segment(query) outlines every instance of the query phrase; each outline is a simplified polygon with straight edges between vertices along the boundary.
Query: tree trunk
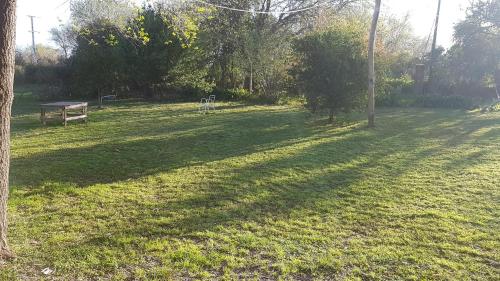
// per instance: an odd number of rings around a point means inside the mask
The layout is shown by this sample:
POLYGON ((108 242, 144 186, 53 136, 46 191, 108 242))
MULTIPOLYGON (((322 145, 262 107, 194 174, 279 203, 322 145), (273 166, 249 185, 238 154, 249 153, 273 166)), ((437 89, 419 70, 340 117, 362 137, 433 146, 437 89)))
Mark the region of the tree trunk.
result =
POLYGON ((497 99, 500 100, 500 68, 497 68, 495 72, 495 87, 496 91, 497 99))
POLYGON ((98 87, 97 92, 98 104, 98 108, 101 109, 102 107, 102 101, 101 92, 98 87))
POLYGON ((378 20, 380 12, 381 0, 375 0, 375 6, 372 21, 369 40, 368 61, 368 127, 375 127, 375 64, 374 60, 375 52, 376 32, 377 28, 378 20))
POLYGON ((331 107, 329 110, 329 123, 333 123, 335 119, 334 112, 334 111, 331 107))
POLYGON ((0 3, 0 259, 14 257, 9 248, 7 241, 7 203, 9 187, 10 146, 10 125, 11 107, 13 99, 14 68, 15 60, 15 44, 16 0, 2 0, 0 3))
POLYGON ((251 61, 250 62, 250 71, 249 86, 249 92, 252 93, 253 93, 253 65, 251 61))

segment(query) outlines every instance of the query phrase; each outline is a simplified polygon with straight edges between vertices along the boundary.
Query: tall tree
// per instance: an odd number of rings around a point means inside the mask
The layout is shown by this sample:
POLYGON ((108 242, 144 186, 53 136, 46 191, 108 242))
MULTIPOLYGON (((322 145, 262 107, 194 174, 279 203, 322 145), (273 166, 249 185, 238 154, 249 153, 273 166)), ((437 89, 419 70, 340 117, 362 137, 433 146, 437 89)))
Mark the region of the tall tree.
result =
POLYGON ((64 57, 66 59, 68 59, 70 55, 76 44, 76 38, 77 34, 73 29, 71 25, 67 24, 65 25, 61 24, 58 28, 52 28, 50 31, 51 36, 51 40, 63 51, 64 57))
POLYGON ((467 10, 466 18, 455 25, 454 39, 455 43, 447 52, 443 62, 445 63, 441 68, 442 72, 451 74, 449 79, 440 79, 440 80, 452 85, 459 94, 474 94, 477 89, 485 86, 489 87, 491 82, 495 82, 496 90, 496 96, 500 97, 500 48, 498 47, 500 44, 500 0, 477 0, 471 2, 471 6, 467 10))
POLYGON ((368 57, 368 127, 375 127, 375 65, 374 61, 375 53, 375 46, 377 25, 380 12, 381 0, 375 0, 375 4, 371 27, 370 32, 369 40, 368 57))
POLYGON ((13 97, 14 70, 15 60, 15 38, 16 0, 2 0, 0 3, 0 259, 5 258, 11 258, 13 255, 7 243, 7 203, 9 187, 10 146, 10 120, 13 97))
POLYGON ((315 19, 321 10, 339 10, 359 0, 296 0, 292 1, 284 0, 207 0, 203 2, 215 5, 251 11, 255 12, 250 13, 220 8, 213 8, 213 6, 196 4, 201 8, 208 11, 210 15, 201 25, 201 31, 205 47, 209 50, 211 65, 211 78, 215 80, 218 88, 227 89, 240 86, 244 80, 249 88, 259 93, 273 91, 269 89, 276 79, 267 79, 277 74, 285 72, 284 67, 288 52, 281 52, 282 56, 278 56, 276 50, 290 50, 290 43, 287 38, 302 34, 311 29, 315 19), (274 56, 273 65, 269 64, 270 56, 274 56), (267 45, 272 45, 272 49, 266 48, 267 45))

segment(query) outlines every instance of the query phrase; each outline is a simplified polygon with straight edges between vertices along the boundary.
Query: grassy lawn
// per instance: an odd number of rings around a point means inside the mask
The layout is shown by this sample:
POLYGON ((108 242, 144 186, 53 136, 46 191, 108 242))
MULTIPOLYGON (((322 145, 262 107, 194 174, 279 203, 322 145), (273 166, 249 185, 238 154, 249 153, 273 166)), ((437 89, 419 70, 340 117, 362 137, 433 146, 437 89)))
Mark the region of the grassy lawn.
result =
POLYGON ((38 108, 28 95, 16 100, 13 121, 10 214, 10 242, 18 257, 14 262, 0 264, 0 279, 11 280, 197 280, 201 279, 258 280, 499 280, 500 274, 500 114, 443 110, 407 109, 380 109, 377 129, 365 129, 364 116, 351 116, 354 121, 342 126, 333 126, 299 108, 279 106, 242 106, 230 103, 220 105, 221 111, 203 116, 195 112, 196 104, 115 103, 102 110, 91 109, 89 124, 73 123, 66 128, 55 125, 43 127, 38 123, 38 108), (47 266, 56 271, 46 278, 40 271, 47 266))

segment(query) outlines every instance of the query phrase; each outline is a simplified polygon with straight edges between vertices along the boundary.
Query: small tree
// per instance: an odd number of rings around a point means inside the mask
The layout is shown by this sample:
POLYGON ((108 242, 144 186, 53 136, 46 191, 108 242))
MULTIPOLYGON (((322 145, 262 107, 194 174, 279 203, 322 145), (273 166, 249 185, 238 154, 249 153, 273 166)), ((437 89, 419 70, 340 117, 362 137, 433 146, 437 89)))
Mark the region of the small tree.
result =
POLYGON ((121 32, 114 26, 105 22, 97 22, 79 30, 79 34, 76 40, 77 44, 73 52, 73 56, 71 60, 72 78, 72 84, 75 94, 81 96, 89 95, 96 97, 100 100, 100 96, 105 93, 110 93, 114 91, 115 85, 119 84, 124 78, 123 70, 126 64, 123 58, 123 49, 119 43, 126 41, 121 32))
POLYGON ((362 31, 346 24, 336 26, 326 31, 312 33, 296 41, 294 45, 295 50, 299 56, 299 60, 291 72, 297 78, 297 84, 307 99, 307 103, 312 110, 323 109, 329 110, 330 122, 333 122, 335 114, 341 111, 347 112, 362 105, 365 96, 366 86, 365 80, 366 74, 366 47, 365 38, 362 31))

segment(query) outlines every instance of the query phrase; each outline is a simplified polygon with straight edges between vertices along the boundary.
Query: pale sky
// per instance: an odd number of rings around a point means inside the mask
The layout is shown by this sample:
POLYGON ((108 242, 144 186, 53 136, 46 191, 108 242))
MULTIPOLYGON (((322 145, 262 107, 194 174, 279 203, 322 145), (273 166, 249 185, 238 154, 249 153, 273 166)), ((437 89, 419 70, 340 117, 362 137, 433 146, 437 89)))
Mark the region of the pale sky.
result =
MULTIPOLYGON (((16 42, 19 47, 25 47, 31 44, 30 21, 28 15, 35 15, 35 30, 39 32, 34 35, 36 43, 51 44, 49 30, 68 20, 69 16, 69 1, 63 0, 17 0, 17 37, 16 42)), ((382 0, 383 6, 382 13, 403 16, 408 13, 416 34, 419 36, 427 38, 434 20, 437 7, 438 0, 382 0)), ((439 27, 440 31, 437 44, 448 47, 452 44, 453 26, 456 22, 464 18, 466 8, 470 0, 442 0, 441 18, 439 27)))

